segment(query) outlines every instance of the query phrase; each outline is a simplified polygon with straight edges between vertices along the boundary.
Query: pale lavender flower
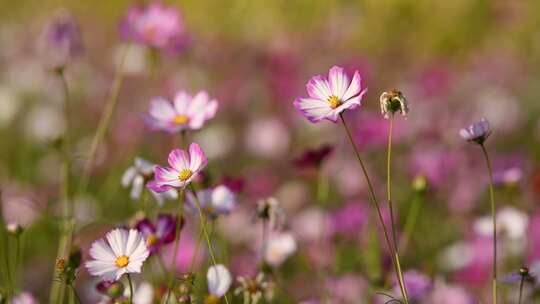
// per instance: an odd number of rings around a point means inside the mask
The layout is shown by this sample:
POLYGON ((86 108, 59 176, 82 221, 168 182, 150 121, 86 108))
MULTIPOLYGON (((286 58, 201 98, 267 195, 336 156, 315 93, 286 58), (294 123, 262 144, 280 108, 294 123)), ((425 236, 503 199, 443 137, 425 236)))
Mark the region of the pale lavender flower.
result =
POLYGON ((156 166, 154 170, 155 174, 155 179, 147 184, 147 187, 157 192, 164 192, 174 188, 185 188, 199 173, 206 165, 208 161, 203 151, 198 144, 192 143, 189 147, 189 152, 179 149, 175 149, 170 152, 168 159, 169 167, 156 166))
MULTIPOLYGON (((432 288, 431 279, 424 274, 419 272, 415 270, 409 270, 403 273, 404 277, 405 285, 409 296, 411 300, 415 300, 418 301, 424 299, 428 294, 432 288)), ((394 292, 399 294, 399 287, 396 282, 394 286, 394 292)))
POLYGON ((165 6, 158 2, 154 2, 144 7, 136 6, 129 9, 125 17, 121 23, 121 34, 124 39, 128 40, 157 49, 175 52, 183 50, 190 40, 185 29, 184 21, 178 9, 172 6, 165 6))
POLYGON ((60 10, 57 14, 46 26, 43 31, 40 39, 40 43, 39 47, 44 59, 49 67, 56 69, 61 69, 74 59, 82 54, 83 50, 83 45, 79 28, 73 17, 65 10, 60 10))
POLYGON ((146 118, 147 123, 153 130, 162 130, 171 133, 175 133, 184 130, 197 130, 203 127, 204 123, 214 117, 218 108, 218 104, 215 99, 211 99, 207 92, 203 91, 198 92, 194 97, 183 91, 179 91, 176 95, 172 103, 161 97, 157 97, 152 99, 149 110, 149 114, 146 118))
POLYGON ((12 304, 36 304, 39 302, 38 301, 31 293, 27 292, 22 292, 16 296, 12 299, 12 304))
POLYGON ((474 123, 467 128, 461 129, 459 133, 462 138, 466 140, 471 142, 475 142, 479 144, 483 144, 486 139, 488 138, 491 133, 489 122, 483 118, 479 121, 474 123))
POLYGON ((308 82, 306 86, 309 97, 305 98, 297 98, 294 102, 295 108, 301 112, 311 123, 316 123, 324 119, 337 122, 339 116, 344 110, 353 109, 361 105, 361 100, 363 96, 367 91, 365 87, 362 91, 360 74, 356 71, 351 81, 341 67, 335 66, 330 69, 328 79, 319 75, 315 76, 308 82))
POLYGON ((233 210, 234 210, 237 204, 237 198, 235 193, 230 190, 227 186, 221 185, 214 188, 205 189, 197 192, 197 198, 190 191, 186 196, 186 206, 189 210, 196 211, 197 209, 197 199, 200 204, 202 211, 212 218, 216 218, 220 215, 227 215, 233 210))

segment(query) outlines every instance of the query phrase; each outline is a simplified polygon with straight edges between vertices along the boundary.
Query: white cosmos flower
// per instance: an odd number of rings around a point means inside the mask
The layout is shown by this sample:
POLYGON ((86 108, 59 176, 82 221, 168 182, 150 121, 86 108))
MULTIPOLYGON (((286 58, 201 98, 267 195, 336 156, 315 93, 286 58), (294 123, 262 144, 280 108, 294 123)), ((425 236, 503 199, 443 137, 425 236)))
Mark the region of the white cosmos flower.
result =
POLYGON ((90 251, 90 255, 94 260, 84 263, 90 274, 101 277, 102 279, 110 281, 117 281, 124 273, 140 273, 143 263, 148 258, 149 254, 144 237, 141 233, 134 229, 127 230, 125 229, 115 229, 106 234, 106 238, 95 241, 92 245, 90 251))
POLYGON ((207 276, 207 281, 209 293, 214 296, 218 298, 222 297, 226 293, 230 287, 232 282, 232 277, 229 271, 225 266, 221 264, 216 264, 218 265, 212 266, 208 269, 207 276))
POLYGON ((226 215, 235 209, 237 202, 236 194, 230 190, 226 185, 220 185, 212 189, 205 189, 197 192, 197 198, 190 192, 186 194, 186 202, 187 200, 186 208, 194 212, 197 211, 196 199, 199 201, 201 209, 209 215, 210 217, 215 218, 221 215, 226 215))
POLYGON ((289 256, 295 252, 297 248, 297 244, 295 239, 291 233, 281 233, 270 237, 267 243, 265 253, 264 252, 266 262, 272 266, 278 266, 282 264, 289 256))

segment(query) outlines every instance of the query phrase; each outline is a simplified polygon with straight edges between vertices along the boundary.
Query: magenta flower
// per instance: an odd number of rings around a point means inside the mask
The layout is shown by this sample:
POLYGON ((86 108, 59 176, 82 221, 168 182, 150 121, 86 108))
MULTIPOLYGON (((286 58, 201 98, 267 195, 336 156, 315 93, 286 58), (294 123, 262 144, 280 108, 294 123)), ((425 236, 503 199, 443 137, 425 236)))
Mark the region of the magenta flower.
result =
POLYGON ((483 118, 479 121, 474 123, 467 128, 461 129, 459 133, 462 138, 466 140, 471 142, 475 142, 482 145, 484 141, 488 138, 491 133, 489 122, 483 118))
POLYGON ((341 67, 334 66, 330 69, 328 79, 323 76, 318 75, 313 77, 306 85, 309 97, 307 98, 297 98, 294 102, 294 107, 298 110, 309 120, 314 124, 324 119, 336 122, 340 113, 348 109, 353 109, 361 105, 362 96, 367 92, 367 88, 361 89, 361 78, 357 70, 350 82, 349 78, 341 67))
POLYGON ((174 241, 177 221, 173 216, 165 214, 160 214, 155 224, 146 218, 139 221, 136 225, 136 229, 142 233, 146 240, 146 244, 151 254, 159 251, 162 246, 170 243, 174 241))
POLYGON ((299 168, 320 168, 324 160, 331 154, 333 150, 332 146, 328 144, 325 144, 317 148, 307 150, 302 154, 293 160, 293 164, 299 168))
POLYGON ((185 32, 185 28, 182 16, 178 10, 172 6, 167 7, 158 2, 154 2, 144 7, 131 7, 121 24, 121 34, 124 39, 133 41, 153 48, 170 51, 179 51, 183 49, 189 41, 189 38, 185 32))
POLYGON ((192 143, 189 147, 189 152, 179 149, 175 149, 171 151, 168 157, 168 162, 170 167, 166 167, 156 166, 154 170, 155 176, 154 180, 148 183, 147 185, 150 189, 160 193, 175 188, 183 188, 187 186, 207 164, 207 159, 204 153, 198 144, 192 143))
POLYGON ((157 97, 152 100, 150 105, 149 114, 146 120, 152 129, 165 131, 172 133, 184 130, 199 130, 204 124, 204 123, 214 117, 218 107, 217 101, 210 98, 208 94, 204 91, 199 92, 193 97, 181 90, 175 97, 172 103, 161 97, 157 97))

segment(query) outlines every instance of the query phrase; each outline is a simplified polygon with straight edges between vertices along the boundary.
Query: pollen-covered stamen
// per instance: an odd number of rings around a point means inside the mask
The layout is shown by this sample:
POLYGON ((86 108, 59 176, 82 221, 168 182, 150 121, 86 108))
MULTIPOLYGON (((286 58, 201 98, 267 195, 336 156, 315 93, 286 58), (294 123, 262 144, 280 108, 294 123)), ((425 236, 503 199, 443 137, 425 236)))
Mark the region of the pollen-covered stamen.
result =
POLYGON ((173 123, 177 125, 184 125, 188 123, 189 119, 189 117, 188 116, 179 114, 180 115, 176 115, 173 119, 173 123))
POLYGON ((124 255, 122 255, 116 259, 115 264, 118 268, 122 268, 126 267, 129 263, 129 257, 124 255))
POLYGON ((333 95, 329 97, 328 98, 327 100, 330 105, 331 108, 334 109, 341 105, 342 103, 340 99, 337 96, 333 95))
POLYGON ((182 180, 182 182, 187 180, 192 176, 193 172, 189 169, 183 169, 180 173, 178 177, 181 182, 182 180))

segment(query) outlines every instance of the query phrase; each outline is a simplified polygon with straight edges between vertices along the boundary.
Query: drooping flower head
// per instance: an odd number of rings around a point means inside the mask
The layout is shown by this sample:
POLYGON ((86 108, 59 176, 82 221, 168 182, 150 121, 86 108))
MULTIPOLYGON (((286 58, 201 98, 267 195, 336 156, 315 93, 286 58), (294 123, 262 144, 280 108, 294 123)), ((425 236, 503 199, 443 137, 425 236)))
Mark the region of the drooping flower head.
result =
POLYGON ((100 276, 103 280, 110 281, 118 281, 122 275, 128 273, 140 273, 143 264, 149 255, 149 252, 143 235, 135 229, 125 230, 127 229, 115 229, 106 234, 106 238, 95 241, 92 245, 90 251, 90 256, 94 259, 85 263, 86 268, 88 269, 89 273, 95 276, 100 276))
MULTIPOLYGON (((152 253, 158 252, 161 247, 174 241, 177 221, 173 216, 166 214, 159 214, 157 220, 155 224, 151 222, 148 218, 143 219, 138 222, 135 227, 142 233, 146 240, 146 244, 151 254, 152 253)), ((184 223, 180 220, 180 226, 184 223)))
POLYGON ((179 149, 175 149, 170 152, 168 159, 169 167, 156 166, 154 170, 155 172, 155 179, 147 184, 149 188, 157 192, 164 192, 174 188, 185 188, 207 164, 207 159, 203 151, 198 144, 192 143, 189 147, 189 152, 179 149))
POLYGON ((467 128, 461 129, 459 133, 462 138, 470 142, 475 142, 479 144, 483 144, 486 139, 490 136, 491 132, 490 126, 488 121, 484 117, 479 121, 474 123, 467 128))
POLYGON ((361 87, 361 76, 356 70, 351 81, 341 67, 335 66, 330 69, 328 79, 319 75, 315 76, 308 82, 306 86, 309 97, 305 98, 301 97, 296 99, 294 103, 295 108, 301 112, 311 122, 316 123, 324 119, 337 122, 340 113, 348 109, 353 109, 361 105, 361 100, 367 89, 361 87))
POLYGON ((194 97, 183 91, 179 91, 176 95, 172 103, 161 97, 154 98, 151 102, 146 122, 152 129, 165 131, 171 133, 175 133, 184 130, 199 130, 204 124, 204 123, 214 117, 218 107, 218 103, 215 99, 211 99, 207 92, 203 91, 198 92, 194 97))
POLYGON ((219 299, 226 294, 230 287, 232 282, 232 277, 229 271, 225 266, 221 264, 217 264, 217 265, 209 267, 207 274, 207 280, 208 288, 210 295, 205 299, 205 303, 219 303, 219 299))
POLYGON ((239 276, 237 280, 240 286, 235 289, 234 293, 237 295, 242 295, 245 302, 249 303, 256 304, 264 297, 265 300, 270 301, 272 300, 274 292, 274 285, 272 281, 266 280, 263 272, 259 272, 255 277, 249 277, 239 276))
POLYGON ((152 48, 174 52, 181 51, 189 42, 189 38, 186 32, 183 19, 178 9, 172 6, 165 6, 158 2, 154 2, 144 7, 136 6, 129 9, 125 17, 121 23, 121 34, 124 39, 138 43, 152 48))
POLYGON ((387 92, 383 92, 380 97, 380 104, 381 112, 385 119, 389 119, 394 113, 399 112, 403 116, 407 116, 409 110, 408 103, 402 92, 394 89, 387 92))
POLYGON ((197 198, 190 192, 186 194, 186 207, 193 211, 197 210, 196 204, 198 199, 201 208, 210 218, 216 218, 220 215, 227 215, 236 207, 237 203, 236 194, 230 190, 227 186, 221 185, 214 188, 205 189, 197 192, 197 198))
POLYGON ((56 15, 44 28, 40 41, 40 51, 47 63, 47 65, 54 69, 62 69, 71 61, 82 54, 83 50, 83 45, 79 28, 73 17, 65 10, 61 10, 56 15))
MULTIPOLYGON (((121 184, 125 188, 131 187, 130 196, 131 200, 140 200, 144 185, 154 177, 154 169, 156 165, 139 157, 136 157, 133 165, 126 170, 122 176, 121 184)), ((158 205, 162 206, 165 200, 175 200, 178 198, 178 194, 175 189, 171 189, 162 193, 158 193, 150 189, 149 190, 150 192, 158 204, 158 205)))

